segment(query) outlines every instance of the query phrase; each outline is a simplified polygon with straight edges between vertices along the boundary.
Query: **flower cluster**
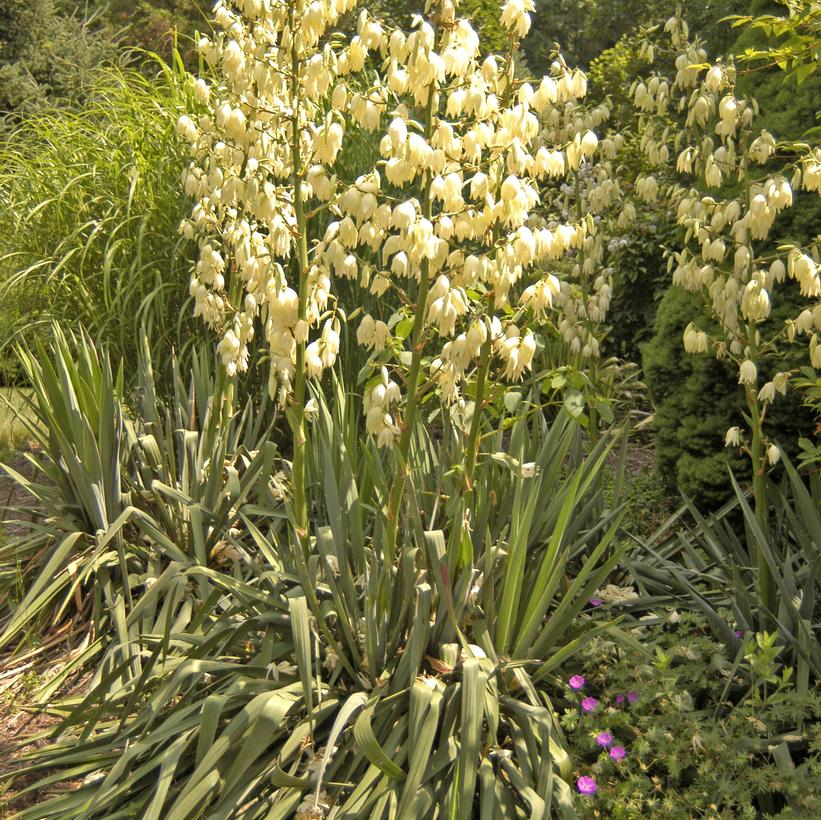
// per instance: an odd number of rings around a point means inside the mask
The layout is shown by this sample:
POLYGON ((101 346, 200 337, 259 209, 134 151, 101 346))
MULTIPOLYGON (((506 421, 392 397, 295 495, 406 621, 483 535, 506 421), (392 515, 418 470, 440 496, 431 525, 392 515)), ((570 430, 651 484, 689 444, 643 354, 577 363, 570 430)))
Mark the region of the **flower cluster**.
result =
POLYGON ((341 78, 363 68, 362 54, 381 37, 371 24, 363 26, 358 39, 346 48, 325 34, 354 5, 354 0, 315 0, 276 5, 268 0, 220 0, 214 9, 216 36, 200 40, 199 51, 219 82, 197 79, 192 88, 202 112, 194 119, 185 114, 178 122, 178 133, 191 143, 192 161, 184 176, 184 188, 196 200, 190 217, 180 227, 184 235, 199 242, 200 254, 190 288, 197 314, 222 335, 217 352, 229 375, 248 368, 249 346, 260 321, 270 355, 272 388, 284 402, 292 387, 299 345, 305 345, 304 368, 314 378, 333 365, 339 349, 339 321, 330 309, 332 272, 319 258, 307 259, 307 238, 298 217, 308 203, 332 200, 337 183, 333 168, 345 137, 346 117, 339 109, 348 96, 341 78))
MULTIPOLYGON (((608 258, 610 252, 620 246, 616 237, 628 230, 635 220, 636 208, 625 195, 619 178, 618 156, 624 145, 622 135, 607 130, 610 113, 609 100, 590 107, 580 99, 573 99, 561 106, 555 106, 546 116, 540 138, 547 145, 558 144, 567 146, 567 150, 551 168, 551 185, 541 187, 542 201, 540 215, 549 227, 575 220, 586 224, 585 242, 570 252, 558 284, 558 291, 551 298, 558 312, 558 330, 572 352, 586 359, 599 357, 600 338, 611 300, 613 271, 608 258)), ((564 65, 558 54, 555 65, 564 65)))
MULTIPOLYGON (((684 243, 667 255, 674 285, 702 294, 720 329, 712 336, 692 323, 684 329, 684 349, 691 354, 713 353, 717 358, 730 358, 738 366, 738 380, 746 392, 755 442, 750 449, 757 472, 765 458, 773 465, 781 452, 764 438, 762 427, 767 405, 786 392, 790 373, 780 372, 762 384, 762 364, 782 342, 806 339, 812 366, 821 367, 821 283, 817 246, 806 248, 781 244, 772 235, 777 215, 794 205, 799 189, 819 192, 819 150, 812 151, 805 145, 778 145, 774 136, 756 126, 757 102, 738 93, 735 69, 731 63, 708 64, 706 50, 690 40, 686 22, 674 15, 664 27, 675 57, 675 76, 658 73, 633 85, 634 102, 639 112, 638 127, 646 160, 658 173, 641 175, 635 187, 638 195, 651 202, 661 194, 675 206, 678 224, 684 229, 684 243), (807 302, 800 314, 774 330, 767 324, 780 284, 792 278, 807 302)), ((735 427, 727 432, 727 446, 747 446, 741 431, 735 427)), ((665 46, 644 49, 651 63, 665 46)))
MULTIPOLYGON (((565 253, 583 248, 589 233, 588 220, 546 220, 539 216, 544 186, 585 163, 595 154, 599 140, 592 131, 573 137, 549 132, 545 126, 586 94, 585 76, 558 61, 537 85, 515 79, 513 56, 518 39, 529 26, 529 2, 508 2, 501 19, 510 32, 512 46, 510 55, 480 57, 479 38, 467 19, 459 19, 454 2, 440 2, 432 23, 421 21, 411 33, 384 28, 380 52, 385 80, 379 78, 353 96, 347 112, 360 128, 382 132, 378 165, 342 191, 329 208, 334 217, 315 251, 334 275, 354 279, 378 298, 393 292, 400 315, 419 320, 416 346, 425 345, 428 374, 446 403, 456 404, 484 349, 498 376, 516 382, 532 365, 537 343, 528 319, 542 320, 560 296, 563 285, 548 267, 565 253)), ((374 352, 378 366, 402 367, 402 346, 384 344, 374 319, 366 315, 357 335, 360 344, 374 352)), ((393 420, 379 431, 379 443, 391 444, 389 431, 400 432, 393 420)), ((379 375, 368 386, 368 392, 380 391, 384 381, 379 375)), ((368 397, 369 415, 379 402, 368 397)))
MULTIPOLYGON (((595 733, 595 744, 601 751, 606 751, 610 760, 617 763, 626 759, 627 753, 625 746, 616 744, 613 734, 609 731, 603 730, 595 733)), ((577 780, 576 784, 578 792, 583 795, 594 795, 598 790, 598 785, 594 777, 587 775, 582 775, 577 780)), ((580 702, 582 714, 591 714, 595 712, 601 703, 596 697, 586 696, 580 702)), ((581 692, 588 683, 582 675, 572 675, 567 682, 568 687, 575 692, 581 692)), ((615 702, 617 706, 625 704, 625 700, 631 705, 640 699, 637 692, 631 691, 625 696, 620 694, 615 697, 615 702)))
MULTIPOLYGON (((450 0, 436 0, 427 21, 418 17, 410 33, 383 24, 363 10, 351 40, 328 33, 353 0, 304 0, 283 6, 263 0, 219 0, 215 12, 218 35, 200 41, 200 51, 219 82, 195 81, 193 89, 202 113, 179 118, 178 131, 192 145, 192 162, 184 177, 185 191, 197 201, 180 230, 200 244, 200 257, 190 285, 196 313, 220 333, 219 356, 230 375, 249 367, 249 346, 261 323, 271 366, 271 390, 286 402, 298 367, 315 379, 333 365, 338 353, 340 311, 332 292, 334 280, 349 279, 387 301, 394 313, 420 320, 413 344, 426 347, 425 369, 447 403, 460 403, 465 383, 485 350, 490 368, 502 378, 516 382, 532 365, 538 342, 530 327, 560 309, 560 330, 574 349, 595 357, 599 345, 589 326, 604 319, 610 296, 609 274, 601 274, 602 242, 592 215, 619 202, 620 191, 606 165, 613 160, 619 143, 595 133, 607 118, 606 106, 588 111, 581 104, 587 85, 585 76, 556 58, 547 76, 532 84, 516 78, 513 57, 530 24, 531 0, 509 0, 501 13, 512 44, 507 56, 481 56, 478 34, 450 0), (380 159, 350 185, 342 185, 333 171, 348 136, 359 130, 378 134, 380 159), (574 213, 568 206, 566 179, 581 181, 588 204, 574 213), (578 289, 551 268, 564 254, 573 254, 578 289), (323 213, 318 235, 310 219, 323 213)), ((360 321, 356 340, 373 355, 376 367, 403 368, 402 339, 390 340, 397 321, 367 314, 360 321)), ((385 384, 381 373, 368 385, 368 426, 383 445, 390 445, 400 430, 402 396, 381 397, 385 384)))

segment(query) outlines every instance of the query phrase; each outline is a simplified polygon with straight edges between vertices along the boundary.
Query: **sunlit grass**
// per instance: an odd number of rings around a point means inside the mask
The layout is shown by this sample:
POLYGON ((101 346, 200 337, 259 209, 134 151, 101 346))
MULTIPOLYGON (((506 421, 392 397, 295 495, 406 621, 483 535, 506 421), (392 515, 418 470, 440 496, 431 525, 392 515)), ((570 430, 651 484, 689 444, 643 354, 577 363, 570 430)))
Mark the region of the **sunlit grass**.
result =
MULTIPOLYGON (((54 319, 71 329, 83 325, 94 339, 104 343, 114 358, 135 362, 140 329, 145 329, 156 352, 184 346, 197 332, 187 302, 192 249, 178 234, 179 221, 190 208, 181 189, 180 173, 187 163, 186 148, 174 133, 178 112, 188 107, 186 84, 181 69, 159 63, 156 77, 149 79, 135 71, 111 66, 100 69, 90 101, 77 113, 47 112, 27 120, 0 148, 0 300, 0 345, 4 370, 9 371, 9 344, 45 334, 54 319)), ((7 383, 16 373, 6 372, 7 383)))
POLYGON ((30 437, 23 418, 32 419, 33 415, 30 411, 27 400, 27 391, 22 389, 5 387, 0 389, 0 459, 5 459, 12 453, 23 448, 30 437))

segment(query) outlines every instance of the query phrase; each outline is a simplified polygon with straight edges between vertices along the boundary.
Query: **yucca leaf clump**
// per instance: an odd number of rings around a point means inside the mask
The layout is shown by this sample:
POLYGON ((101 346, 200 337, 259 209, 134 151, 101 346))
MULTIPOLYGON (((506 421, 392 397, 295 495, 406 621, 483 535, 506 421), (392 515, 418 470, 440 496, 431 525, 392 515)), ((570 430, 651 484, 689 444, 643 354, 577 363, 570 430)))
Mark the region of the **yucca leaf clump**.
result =
MULTIPOLYGON (((158 349, 149 314, 136 318, 145 340, 136 377, 108 366, 118 342, 96 348, 86 337, 21 352, 42 428, 43 466, 56 490, 37 490, 50 508, 28 542, 6 548, 7 565, 28 553, 23 598, 6 620, 0 641, 19 653, 26 638, 69 614, 93 628, 94 674, 85 694, 65 705, 65 719, 49 745, 30 756, 31 770, 55 769, 83 785, 37 805, 36 817, 473 817, 573 817, 572 768, 552 703, 565 696, 558 668, 595 634, 615 626, 590 618, 587 602, 622 558, 618 511, 605 504, 600 480, 614 437, 595 430, 589 453, 570 411, 547 417, 533 365, 542 334, 563 333, 582 359, 598 356, 595 334, 610 299, 588 212, 554 213, 552 190, 596 155, 599 114, 578 108, 587 88, 584 75, 558 59, 536 89, 516 77, 516 51, 530 24, 529 4, 508 0, 500 16, 509 41, 506 55, 484 57, 476 31, 450 0, 433 2, 411 32, 389 31, 364 9, 348 44, 332 33, 351 0, 282 6, 245 0, 214 9, 221 32, 199 44, 215 75, 189 83, 196 102, 176 123, 194 156, 183 183, 196 202, 180 230, 201 246, 190 284, 197 314, 220 336, 215 361, 173 367, 173 390, 160 400, 151 368, 158 349), (343 276, 381 299, 385 320, 362 314, 355 339, 372 354, 354 384, 339 381, 342 328, 363 306, 341 304, 331 282, 343 276), (347 130, 377 132, 391 107, 397 108, 380 144, 379 167, 341 187, 334 168, 347 130), (292 440, 281 454, 267 435, 276 413, 263 402, 237 412, 236 381, 254 364, 270 368, 269 393, 287 418, 292 440), (583 287, 577 293, 547 269, 564 254, 574 257, 583 287), (553 116, 566 106, 575 113, 564 126, 553 116)), ((92 657, 85 646, 71 662, 77 669, 92 657)), ((616 142, 602 140, 602 155, 615 157, 616 142)), ((164 299, 157 315, 171 317, 176 306, 164 299)), ((132 303, 103 304, 121 316, 132 303)), ((42 692, 53 695, 64 670, 42 692)))
POLYGON ((475 563, 455 584, 446 549, 459 478, 450 468, 458 440, 417 431, 398 556, 385 554, 383 509, 393 467, 385 453, 360 437, 358 398, 336 384, 331 407, 320 396, 306 454, 311 520, 317 524, 307 555, 290 522, 289 465, 267 439, 263 414, 234 411, 228 385, 215 381, 208 361, 194 361, 189 384, 176 367, 176 400, 165 406, 155 396, 147 357, 138 376, 140 402, 122 402, 122 380, 87 339, 68 340, 59 333, 51 347, 23 353, 22 360, 32 385, 43 450, 36 458, 49 481, 31 483, 46 512, 44 523, 3 549, 7 590, 23 581, 27 592, 3 617, 3 643, 24 652, 32 635, 54 622, 74 621, 79 647, 39 693, 50 699, 74 670, 95 664, 87 694, 63 705, 67 716, 52 744, 29 755, 31 770, 57 769, 85 785, 21 813, 23 817, 168 816, 287 817, 320 809, 349 817, 472 815, 475 805, 487 816, 548 816, 554 809, 571 814, 571 769, 551 701, 561 693, 557 668, 598 630, 584 613, 589 597, 619 560, 616 513, 604 511, 599 483, 607 442, 584 457, 577 427, 563 413, 551 423, 526 402, 482 429, 486 445, 476 473, 475 563))

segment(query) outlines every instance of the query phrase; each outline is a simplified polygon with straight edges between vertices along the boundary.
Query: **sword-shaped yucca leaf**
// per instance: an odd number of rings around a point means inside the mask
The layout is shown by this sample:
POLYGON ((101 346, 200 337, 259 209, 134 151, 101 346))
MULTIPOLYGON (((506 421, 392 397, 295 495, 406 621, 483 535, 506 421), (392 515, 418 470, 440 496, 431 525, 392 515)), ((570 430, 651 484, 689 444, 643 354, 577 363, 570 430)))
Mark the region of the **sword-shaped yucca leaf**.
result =
POLYGON ((323 754, 317 774, 315 789, 315 806, 319 805, 319 798, 326 769, 333 754, 334 749, 341 734, 359 712, 367 706, 368 696, 363 691, 351 695, 342 705, 337 714, 328 737, 325 750, 323 754))
POLYGON ((451 817, 460 820, 470 820, 473 814, 475 784, 481 753, 481 732, 484 716, 484 702, 487 674, 483 668, 480 660, 476 658, 467 658, 462 665, 461 710, 460 735, 461 741, 456 776, 452 791, 453 799, 451 817))
POLYGON ((429 584, 423 583, 416 586, 413 619, 410 628, 406 646, 393 677, 392 688, 416 687, 414 681, 417 675, 430 640, 430 621, 432 605, 432 590, 429 584))
POLYGON ((313 710, 314 695, 313 680, 313 670, 308 606, 305 596, 295 592, 288 597, 288 604, 291 620, 296 664, 302 685, 303 693, 309 715, 313 710))
POLYGON ((429 758, 437 732, 442 702, 441 692, 418 679, 413 683, 410 694, 409 717, 409 732, 407 742, 409 749, 408 770, 397 811, 401 817, 405 811, 409 812, 423 779, 424 772, 429 762, 429 758))
POLYGON ((88 536, 83 532, 75 532, 66 537, 63 541, 56 545, 44 567, 19 605, 16 613, 0 635, 0 646, 4 646, 15 636, 25 623, 32 620, 61 590, 63 586, 70 584, 70 578, 64 570, 68 557, 73 554, 78 543, 88 536), (59 572, 63 570, 63 579, 59 578, 59 572))
POLYGON ((497 611, 494 640, 496 647, 501 654, 506 654, 515 624, 517 607, 522 595, 522 583, 524 578, 530 527, 539 497, 539 478, 531 478, 517 481, 509 548, 501 590, 501 598, 497 611))
POLYGON ((260 713, 255 719, 251 729, 247 734, 239 753, 235 757, 223 780, 222 791, 227 792, 237 784, 244 773, 259 756, 264 753, 274 739, 276 730, 280 727, 285 717, 298 700, 295 694, 287 690, 274 692, 264 704, 260 713))
POLYGON ((150 803, 146 808, 143 816, 144 820, 160 820, 167 795, 173 782, 174 776, 185 748, 190 741, 190 736, 182 735, 158 756, 160 768, 156 783, 156 789, 150 803))
POLYGON ((609 548, 620 522, 617 520, 603 538, 579 570, 545 625, 533 642, 532 650, 537 656, 544 657, 550 649, 554 640, 564 630, 568 630, 575 618, 584 607, 595 590, 599 588, 617 565, 627 548, 626 544, 616 549, 606 561, 600 562, 604 552, 609 548))
POLYGON ((503 756, 500 761, 501 766, 508 778, 513 789, 528 806, 530 810, 529 816, 530 820, 548 820, 545 810, 544 800, 529 783, 528 780, 509 758, 503 756))
MULTIPOLYGON (((568 488, 562 508, 550 539, 542 557, 538 572, 530 588, 519 626, 517 648, 513 654, 520 655, 522 646, 530 643, 541 624, 561 575, 561 564, 566 564, 566 558, 557 566, 560 551, 571 516, 577 504, 582 476, 581 472, 577 472, 568 488), (547 584, 552 573, 555 579, 552 585, 547 584)), ((518 603, 522 598, 517 594, 514 600, 518 603)))
POLYGON ((233 765, 247 765, 247 761, 258 756, 265 749, 247 744, 253 735, 259 742, 259 736, 255 736, 255 729, 261 722, 264 727, 262 735, 269 738, 272 727, 277 726, 296 699, 298 688, 294 685, 288 685, 272 692, 265 692, 256 696, 233 718, 213 743, 189 777, 186 785, 168 810, 168 820, 186 820, 190 815, 185 814, 193 805, 192 794, 202 800, 218 787, 223 790, 227 776, 236 775, 233 765))
POLYGON ((323 575, 327 580, 336 609, 338 618, 345 643, 352 660, 357 667, 361 666, 361 661, 359 649, 353 630, 354 620, 353 611, 348 607, 348 602, 356 602, 356 597, 353 587, 353 581, 344 554, 344 547, 340 556, 336 548, 337 543, 344 544, 344 540, 338 543, 330 527, 323 527, 318 530, 317 539, 317 547, 323 562, 323 575), (340 576, 340 581, 345 595, 341 594, 335 577, 338 572, 340 576), (335 565, 328 565, 329 558, 333 561, 335 565))
POLYGON ((406 773, 397 763, 392 760, 382 747, 374 734, 371 722, 376 703, 374 703, 361 713, 354 724, 354 737, 362 753, 369 761, 392 779, 400 781, 406 779, 406 773))

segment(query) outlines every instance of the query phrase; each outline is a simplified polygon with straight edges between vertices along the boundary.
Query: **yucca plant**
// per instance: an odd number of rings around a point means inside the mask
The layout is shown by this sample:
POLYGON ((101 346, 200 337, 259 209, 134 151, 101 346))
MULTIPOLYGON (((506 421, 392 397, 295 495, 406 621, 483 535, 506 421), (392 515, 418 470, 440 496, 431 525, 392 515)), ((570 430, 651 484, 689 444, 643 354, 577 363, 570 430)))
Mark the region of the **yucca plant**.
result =
MULTIPOLYGON (((0 649, 19 655, 44 639, 59 635, 78 651, 47 688, 51 692, 73 671, 87 663, 114 640, 124 647, 145 628, 145 622, 133 614, 140 600, 144 619, 144 597, 171 562, 207 568, 224 560, 225 538, 237 521, 243 505, 271 500, 270 483, 275 447, 267 441, 267 415, 250 407, 235 412, 227 386, 215 383, 208 355, 201 350, 186 378, 178 361, 171 364, 175 397, 167 404, 158 398, 147 340, 135 375, 137 400, 130 407, 123 397, 123 369, 114 370, 86 335, 70 337, 55 327, 52 343, 19 348, 19 363, 32 389, 28 412, 19 416, 37 447, 26 456, 34 471, 31 480, 8 466, 3 469, 37 500, 38 519, 0 546, 0 649)), ((200 586, 210 589, 204 575, 200 586)))
MULTIPOLYGON (((359 435, 357 398, 337 383, 330 405, 316 395, 318 410, 307 445, 309 503, 316 534, 308 554, 274 502, 240 507, 236 520, 219 523, 219 534, 230 547, 230 567, 172 558, 135 604, 119 647, 98 670, 88 695, 61 705, 67 717, 55 742, 30 756, 31 770, 57 768, 85 781, 82 788, 38 805, 20 816, 269 817, 461 817, 572 816, 571 769, 551 701, 562 694, 557 669, 594 634, 612 624, 594 624, 582 610, 624 552, 615 542, 619 515, 603 510, 598 480, 610 447, 604 440, 585 458, 578 428, 564 412, 551 423, 526 401, 485 428, 477 473, 473 564, 456 572, 447 563, 447 544, 457 478, 450 467, 458 435, 431 436, 421 426, 414 438, 409 497, 398 554, 384 554, 384 507, 392 462, 359 435)), ((197 504, 177 487, 172 500, 193 511, 197 504)), ((166 526, 157 533, 142 530, 162 548, 166 526)))
POLYGON ((757 520, 748 495, 731 474, 735 498, 715 514, 704 517, 690 501, 664 529, 653 545, 640 543, 629 566, 642 592, 675 598, 681 605, 689 603, 704 612, 717 637, 737 652, 746 638, 756 633, 775 632, 784 648, 780 661, 796 668, 797 684, 806 692, 810 682, 821 680, 821 654, 817 633, 819 618, 818 587, 821 576, 821 512, 814 482, 806 483, 786 456, 781 483, 768 481, 767 492, 772 504, 771 519, 766 527, 757 520), (765 556, 776 587, 776 608, 770 608, 757 592, 757 572, 755 556, 759 550, 765 556), (689 516, 690 526, 680 526, 689 516))

